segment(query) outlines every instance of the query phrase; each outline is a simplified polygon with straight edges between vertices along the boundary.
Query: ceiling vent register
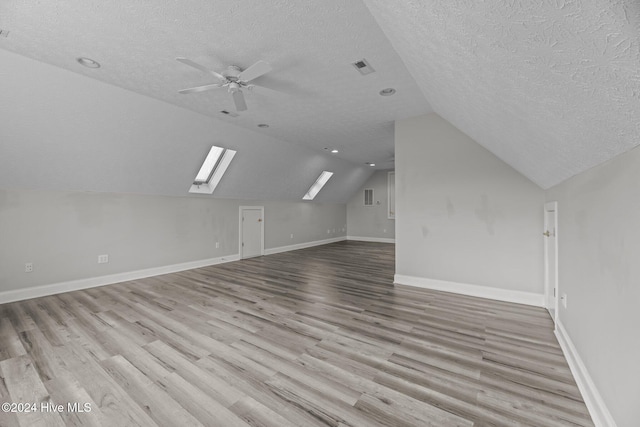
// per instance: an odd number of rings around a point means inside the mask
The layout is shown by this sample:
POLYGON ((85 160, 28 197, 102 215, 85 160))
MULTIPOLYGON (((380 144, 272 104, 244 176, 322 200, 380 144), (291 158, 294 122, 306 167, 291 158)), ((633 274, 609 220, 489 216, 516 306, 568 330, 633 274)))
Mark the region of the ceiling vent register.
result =
POLYGON ((353 63, 352 64, 360 74, 365 75, 375 72, 375 69, 369 64, 367 60, 363 58, 363 59, 357 61, 353 63))

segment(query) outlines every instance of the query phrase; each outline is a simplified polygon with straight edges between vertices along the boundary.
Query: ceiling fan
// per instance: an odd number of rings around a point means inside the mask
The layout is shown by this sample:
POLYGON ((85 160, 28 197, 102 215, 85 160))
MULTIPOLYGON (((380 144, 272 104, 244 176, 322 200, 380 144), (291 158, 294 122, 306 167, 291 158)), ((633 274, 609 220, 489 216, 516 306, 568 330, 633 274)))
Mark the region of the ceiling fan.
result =
POLYGON ((214 89, 226 87, 231 94, 237 111, 247 111, 247 105, 242 90, 244 88, 251 90, 257 85, 248 83, 272 70, 271 66, 267 62, 260 60, 244 70, 237 66, 233 65, 229 66, 226 70, 220 73, 216 72, 205 67, 186 58, 179 57, 175 59, 184 64, 210 74, 217 78, 220 82, 179 90, 178 92, 182 94, 188 94, 201 92, 214 89))

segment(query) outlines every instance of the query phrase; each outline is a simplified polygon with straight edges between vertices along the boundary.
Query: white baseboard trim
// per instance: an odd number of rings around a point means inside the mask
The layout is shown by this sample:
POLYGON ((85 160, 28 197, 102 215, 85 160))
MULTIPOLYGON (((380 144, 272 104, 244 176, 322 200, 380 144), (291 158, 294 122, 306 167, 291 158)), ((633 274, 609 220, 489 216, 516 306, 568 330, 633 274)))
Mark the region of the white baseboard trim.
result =
POLYGON ((359 241, 366 242, 390 243, 395 243, 395 239, 393 238, 377 238, 371 237, 351 236, 347 236, 347 240, 359 241))
POLYGON ((266 249, 265 248, 264 255, 269 255, 301 249, 333 243, 346 240, 346 236, 342 236, 338 237, 321 240, 308 242, 266 249))
POLYGON ((395 274, 394 279, 394 284, 398 284, 454 293, 477 297, 529 305, 533 306, 544 307, 544 295, 520 291, 511 290, 461 283, 426 278, 420 277, 395 274))
POLYGON ((617 427, 616 423, 597 389, 571 339, 561 322, 557 322, 555 333, 573 375, 594 423, 596 427, 617 427))
POLYGON ((235 254, 222 257, 182 263, 134 271, 76 280, 15 290, 0 292, 0 304, 41 297, 67 292, 112 284, 154 276, 214 265, 239 260, 239 254, 235 254))

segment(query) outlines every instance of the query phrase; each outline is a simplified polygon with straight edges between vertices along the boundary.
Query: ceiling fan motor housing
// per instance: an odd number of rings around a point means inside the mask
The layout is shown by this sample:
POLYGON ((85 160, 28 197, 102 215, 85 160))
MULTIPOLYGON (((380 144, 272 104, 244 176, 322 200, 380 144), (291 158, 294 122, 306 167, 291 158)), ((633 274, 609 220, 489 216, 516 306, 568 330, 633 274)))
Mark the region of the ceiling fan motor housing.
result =
POLYGON ((232 65, 230 66, 229 66, 224 74, 225 77, 233 79, 237 79, 240 74, 242 71, 239 66, 232 65))

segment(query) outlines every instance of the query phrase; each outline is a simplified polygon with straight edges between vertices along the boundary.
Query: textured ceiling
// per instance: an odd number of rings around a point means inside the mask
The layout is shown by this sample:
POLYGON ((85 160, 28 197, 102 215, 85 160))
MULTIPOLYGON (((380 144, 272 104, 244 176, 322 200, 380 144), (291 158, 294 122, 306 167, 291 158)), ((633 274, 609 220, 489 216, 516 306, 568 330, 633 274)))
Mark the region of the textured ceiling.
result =
POLYGON ((339 169, 326 201, 345 200, 350 189, 337 190, 339 185, 354 186, 368 175, 361 168, 364 162, 375 161, 379 168, 393 167, 393 121, 435 111, 544 189, 640 144, 640 3, 636 0, 498 0, 490 1, 436 0, 330 0, 316 1, 200 0, 100 1, 94 0, 36 1, 6 0, 0 2, 1 73, 0 185, 29 185, 50 188, 183 194, 205 146, 213 142, 241 147, 253 161, 244 165, 236 187, 219 190, 228 197, 294 198, 319 167, 339 169), (179 96, 178 89, 214 82, 206 75, 174 60, 181 55, 219 71, 231 63, 244 68, 261 59, 270 62, 274 71, 255 82, 284 92, 247 94, 249 110, 232 119, 218 111, 234 109, 230 97, 222 90, 179 96), (144 101, 93 83, 80 75, 151 97, 144 101), (377 71, 362 77, 350 63, 365 57, 377 71), (85 69, 74 60, 81 55, 100 61, 101 69, 85 69), (380 97, 377 92, 389 86, 398 89, 393 97, 380 97), (341 152, 333 158, 322 149, 338 148, 341 152), (111 161, 94 163, 93 152, 111 161), (145 150, 153 152, 153 162, 145 161, 145 150), (96 180, 86 179, 92 163, 96 180), (269 129, 257 129, 258 123, 269 123, 269 129), (167 102, 187 109, 171 110, 167 102), (45 123, 49 132, 39 130, 45 123))
POLYGON ((18 0, 4 0, 0 6, 0 28, 9 32, 9 37, 0 39, 1 48, 204 114, 252 130, 261 122, 271 126, 259 132, 272 137, 321 150, 326 147, 340 149, 339 157, 357 163, 376 162, 380 168, 393 167, 393 121, 432 111, 419 88, 369 11, 361 1, 345 0, 302 1, 258 0, 122 1, 76 0, 35 2, 18 0), (255 91, 247 96, 248 110, 235 119, 221 114, 220 110, 235 111, 230 96, 223 89, 188 95, 177 94, 178 89, 216 82, 213 77, 175 61, 178 56, 186 57, 220 72, 233 63, 244 69, 260 59, 272 64, 273 71, 255 82, 283 92, 278 94, 255 91), (377 72, 362 77, 350 63, 365 57, 377 72), (80 56, 91 57, 103 66, 96 70, 81 67, 74 59, 80 56), (381 97, 377 92, 386 87, 395 87, 398 93, 391 97, 381 97))
POLYGON ((567 178, 640 144, 640 2, 636 0, 499 0, 491 1, 457 0, 406 1, 364 0, 400 55, 436 112, 543 188, 548 188, 567 178))
POLYGON ((212 144, 239 151, 214 193, 213 197, 259 200, 300 200, 323 170, 333 171, 334 175, 316 198, 317 202, 346 203, 373 171, 369 166, 353 163, 303 145, 288 143, 253 130, 249 130, 76 74, 23 56, 0 50, 0 173, 0 188, 87 191, 185 196, 212 144))

